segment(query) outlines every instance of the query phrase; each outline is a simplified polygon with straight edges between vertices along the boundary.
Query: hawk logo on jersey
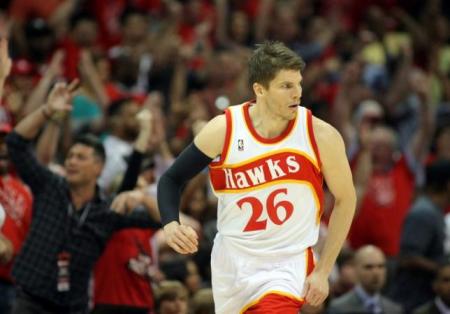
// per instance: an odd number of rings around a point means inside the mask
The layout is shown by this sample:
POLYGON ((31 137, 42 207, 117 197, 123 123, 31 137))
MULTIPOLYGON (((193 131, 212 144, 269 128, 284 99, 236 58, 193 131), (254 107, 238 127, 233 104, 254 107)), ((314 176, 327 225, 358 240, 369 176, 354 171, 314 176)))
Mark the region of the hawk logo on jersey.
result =
POLYGON ((238 139, 238 149, 239 151, 243 151, 244 149, 244 143, 243 139, 238 139))

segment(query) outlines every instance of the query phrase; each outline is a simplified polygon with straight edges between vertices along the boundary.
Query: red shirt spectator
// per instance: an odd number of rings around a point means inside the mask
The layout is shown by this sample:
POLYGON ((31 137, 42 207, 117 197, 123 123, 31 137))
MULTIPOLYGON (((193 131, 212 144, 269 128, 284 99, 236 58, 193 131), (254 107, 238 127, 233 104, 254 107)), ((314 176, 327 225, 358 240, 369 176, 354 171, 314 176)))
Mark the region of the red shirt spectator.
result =
POLYGON ((154 231, 150 230, 136 229, 126 229, 115 234, 109 241, 102 256, 97 263, 94 272, 94 308, 99 309, 106 305, 109 309, 113 306, 132 308, 139 308, 148 310, 152 310, 154 307, 153 295, 148 274, 140 274, 139 271, 143 269, 147 270, 149 263, 153 264, 153 256, 150 241, 154 231))
POLYGON ((44 1, 38 0, 13 0, 11 4, 10 11, 11 16, 21 21, 23 21, 31 17, 39 17, 47 20, 55 11, 59 5, 68 0, 48 0, 44 1))
MULTIPOLYGON (((6 216, 4 224, 1 229, 1 233, 11 242, 14 248, 14 257, 20 251, 22 244, 25 240, 31 222, 32 214, 32 195, 28 188, 19 180, 11 176, 0 176, 0 201, 6 213, 6 216)), ((0 265, 0 280, 12 282, 10 274, 13 261, 12 261, 6 265, 0 265)))
POLYGON ((366 244, 372 244, 382 249, 385 254, 389 256, 394 256, 398 254, 399 250, 400 239, 403 221, 412 202, 415 181, 414 176, 407 164, 406 159, 402 156, 388 172, 374 172, 369 180, 368 186, 359 211, 354 220, 349 235, 349 240, 352 247, 356 249, 366 244))

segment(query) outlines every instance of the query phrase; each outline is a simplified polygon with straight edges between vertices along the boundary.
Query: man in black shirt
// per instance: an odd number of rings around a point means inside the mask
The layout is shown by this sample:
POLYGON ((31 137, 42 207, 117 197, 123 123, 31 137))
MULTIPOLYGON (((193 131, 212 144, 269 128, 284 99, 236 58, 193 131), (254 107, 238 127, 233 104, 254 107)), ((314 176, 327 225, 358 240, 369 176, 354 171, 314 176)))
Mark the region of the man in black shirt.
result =
POLYGON ((34 206, 33 217, 29 233, 21 252, 17 257, 13 270, 13 276, 19 289, 17 298, 13 310, 13 314, 44 313, 86 314, 88 301, 88 284, 92 267, 101 254, 106 242, 115 231, 129 227, 156 228, 160 226, 146 212, 133 212, 125 216, 110 209, 110 202, 99 193, 96 182, 103 168, 105 156, 103 146, 96 138, 88 137, 77 139, 73 144, 66 157, 64 165, 67 174, 65 178, 56 175, 40 164, 36 159, 31 148, 31 141, 45 122, 56 114, 65 113, 71 109, 70 100, 73 87, 59 82, 50 93, 46 104, 22 120, 7 138, 10 157, 23 181, 28 184, 34 195, 34 206))

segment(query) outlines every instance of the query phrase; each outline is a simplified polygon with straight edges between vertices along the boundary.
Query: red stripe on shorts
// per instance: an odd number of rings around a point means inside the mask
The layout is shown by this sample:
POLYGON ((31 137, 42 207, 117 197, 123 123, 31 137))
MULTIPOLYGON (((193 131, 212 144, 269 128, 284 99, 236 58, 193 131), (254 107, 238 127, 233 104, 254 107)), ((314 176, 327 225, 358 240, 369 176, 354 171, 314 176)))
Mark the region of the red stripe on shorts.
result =
POLYGON ((281 313, 286 314, 297 314, 301 308, 304 302, 295 299, 291 297, 286 296, 274 293, 270 293, 266 295, 255 304, 245 311, 244 314, 277 314, 281 313))

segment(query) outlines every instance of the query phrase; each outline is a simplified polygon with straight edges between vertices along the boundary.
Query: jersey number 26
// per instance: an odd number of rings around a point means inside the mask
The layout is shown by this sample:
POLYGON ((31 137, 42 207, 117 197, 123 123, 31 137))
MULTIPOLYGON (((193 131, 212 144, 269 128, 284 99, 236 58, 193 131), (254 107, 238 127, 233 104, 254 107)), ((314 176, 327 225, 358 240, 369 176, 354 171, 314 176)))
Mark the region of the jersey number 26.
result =
MULTIPOLYGON (((287 188, 274 190, 269 196, 266 201, 267 214, 269 218, 273 223, 277 225, 281 225, 290 218, 293 212, 294 208, 293 204, 286 200, 280 201, 275 204, 275 197, 279 194, 283 194, 287 195, 287 188), (278 214, 278 210, 281 206, 285 211, 285 215, 282 220, 278 214)), ((267 219, 259 219, 263 211, 264 207, 260 200, 254 197, 245 197, 237 202, 237 204, 242 211, 244 203, 249 203, 251 206, 252 214, 246 226, 243 231, 246 232, 252 231, 265 230, 267 225, 267 219)))

